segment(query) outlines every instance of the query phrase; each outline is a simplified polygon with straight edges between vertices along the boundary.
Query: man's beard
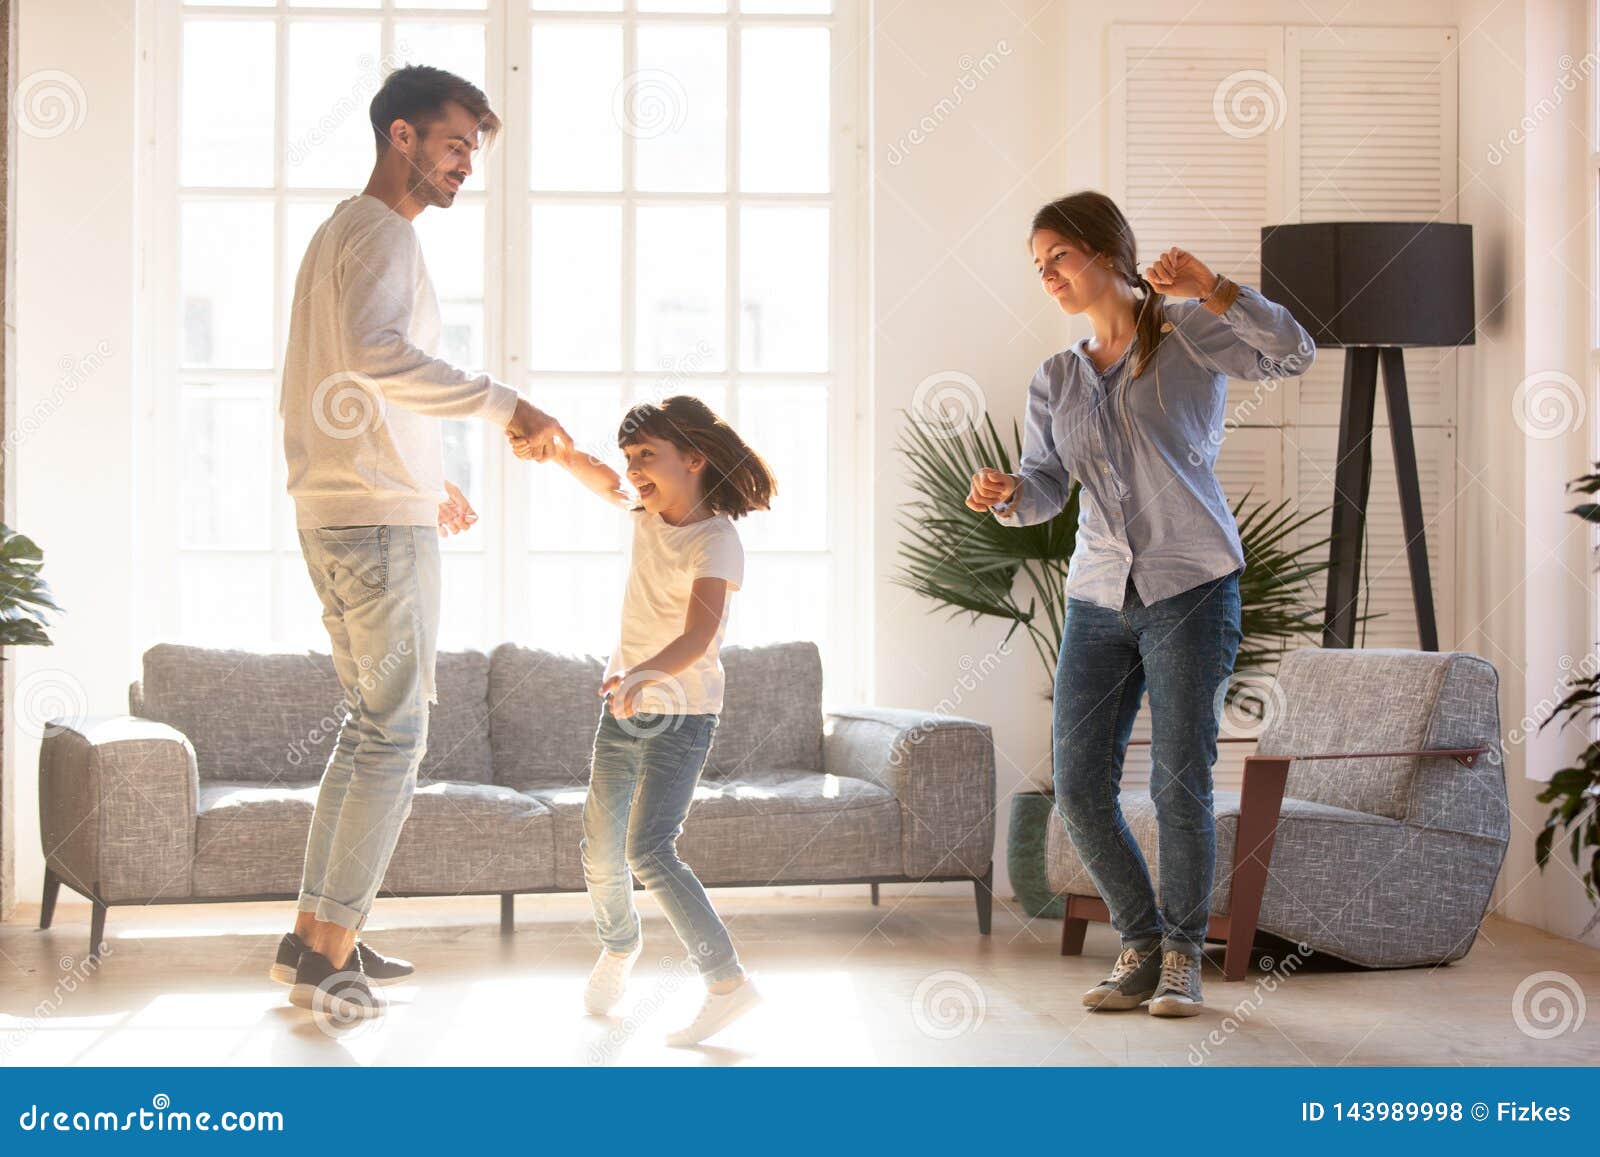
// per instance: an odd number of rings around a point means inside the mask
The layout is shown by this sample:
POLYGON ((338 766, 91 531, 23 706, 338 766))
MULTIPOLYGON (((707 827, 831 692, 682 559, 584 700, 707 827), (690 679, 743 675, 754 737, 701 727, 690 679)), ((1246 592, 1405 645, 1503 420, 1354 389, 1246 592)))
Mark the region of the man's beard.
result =
POLYGON ((456 191, 435 183, 426 177, 418 177, 409 191, 412 197, 426 205, 441 207, 452 206, 456 191))

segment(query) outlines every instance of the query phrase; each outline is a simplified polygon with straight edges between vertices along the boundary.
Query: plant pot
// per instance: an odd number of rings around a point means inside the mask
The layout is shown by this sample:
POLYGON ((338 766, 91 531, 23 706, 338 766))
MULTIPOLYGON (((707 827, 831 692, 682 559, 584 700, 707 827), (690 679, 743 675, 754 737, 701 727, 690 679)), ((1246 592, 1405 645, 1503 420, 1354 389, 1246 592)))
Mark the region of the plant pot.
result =
POLYGON ((1028 917, 1062 919, 1065 909, 1064 900, 1051 891, 1047 883, 1046 860, 1048 824, 1053 821, 1054 792, 1027 791, 1013 794, 1008 832, 1007 857, 1009 877, 1017 901, 1028 917))

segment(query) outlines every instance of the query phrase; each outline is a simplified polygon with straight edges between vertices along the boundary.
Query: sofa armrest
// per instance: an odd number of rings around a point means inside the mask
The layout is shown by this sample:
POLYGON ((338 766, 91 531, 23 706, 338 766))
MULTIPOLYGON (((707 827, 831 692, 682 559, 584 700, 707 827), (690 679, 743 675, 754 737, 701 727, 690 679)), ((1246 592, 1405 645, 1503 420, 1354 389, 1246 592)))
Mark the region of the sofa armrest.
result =
POLYGON ((47 866, 78 892, 106 901, 189 896, 198 806, 198 778, 194 749, 183 735, 165 724, 125 715, 87 718, 72 725, 54 724, 41 743, 39 775, 40 834, 47 866))
POLYGON ((982 877, 991 867, 995 836, 995 754, 991 729, 986 725, 957 717, 886 708, 850 708, 828 714, 824 743, 824 768, 828 773, 871 781, 892 792, 901 804, 903 874, 913 877, 982 877))

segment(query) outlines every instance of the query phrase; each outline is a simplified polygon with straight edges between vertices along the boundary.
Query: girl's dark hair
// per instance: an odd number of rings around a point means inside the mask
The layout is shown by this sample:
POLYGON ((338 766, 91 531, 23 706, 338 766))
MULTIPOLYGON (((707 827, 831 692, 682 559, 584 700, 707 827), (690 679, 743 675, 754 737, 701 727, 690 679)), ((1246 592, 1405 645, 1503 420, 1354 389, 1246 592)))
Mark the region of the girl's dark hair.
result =
POLYGON ((676 394, 657 403, 647 402, 634 405, 623 418, 617 437, 619 449, 638 444, 651 437, 672 443, 681 451, 698 454, 706 460, 702 499, 712 511, 736 519, 755 510, 767 510, 777 490, 775 480, 766 462, 720 417, 699 398, 676 394))
POLYGON ((1142 291, 1143 297, 1137 302, 1134 356, 1131 360, 1130 377, 1140 376, 1154 355, 1161 338, 1165 315, 1161 296, 1139 272, 1134 234, 1125 216, 1113 200, 1098 191, 1085 190, 1052 201, 1038 210, 1033 219, 1028 241, 1042 229, 1051 230, 1075 242, 1092 256, 1102 255, 1112 263, 1113 272, 1133 288, 1142 291))
POLYGON ((485 149, 501 128, 501 120, 493 110, 481 89, 461 77, 441 69, 424 65, 409 65, 391 72, 370 103, 369 116, 380 156, 390 147, 389 130, 394 120, 403 119, 416 127, 419 136, 425 135, 428 126, 443 116, 445 104, 452 101, 461 105, 477 120, 485 149))

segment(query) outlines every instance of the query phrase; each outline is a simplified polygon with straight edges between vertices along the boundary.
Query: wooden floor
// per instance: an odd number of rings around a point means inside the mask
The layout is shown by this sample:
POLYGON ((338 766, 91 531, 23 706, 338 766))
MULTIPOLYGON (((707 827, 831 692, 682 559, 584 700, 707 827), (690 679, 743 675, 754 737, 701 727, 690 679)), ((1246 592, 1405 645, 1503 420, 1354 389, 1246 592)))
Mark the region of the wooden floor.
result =
POLYGON ((0 1064, 54 1065, 413 1064, 465 1065, 740 1064, 781 1065, 1233 1065, 1590 1064, 1600 1061, 1600 952, 1492 917, 1467 958, 1447 967, 1371 972, 1321 959, 1265 955, 1242 983, 1221 980, 1219 948, 1208 952, 1205 1013, 1189 1020, 1162 1020, 1137 1012, 1087 1013, 1077 998, 1108 969, 1116 943, 1106 926, 1091 926, 1083 957, 1058 956, 1059 923, 1021 920, 1010 905, 997 903, 992 937, 978 937, 970 899, 885 894, 875 910, 862 886, 787 896, 730 891, 715 896, 767 1001, 703 1049, 668 1049, 661 1037, 694 1009, 699 989, 664 921, 646 898, 646 950, 617 1017, 586 1018, 579 997, 596 948, 583 896, 522 898, 515 937, 501 941, 494 898, 380 902, 365 935, 377 946, 418 964, 416 981, 388 989, 390 1012, 349 1032, 326 1031, 264 975, 290 914, 287 905, 188 906, 111 909, 107 954, 97 969, 84 966, 88 908, 63 902, 51 931, 37 930, 37 907, 23 907, 0 931, 0 1064), (1562 987, 1572 1009, 1580 988, 1595 1006, 1575 1029, 1543 1020, 1562 987), (1524 987, 1521 1015, 1512 1003, 1524 987))

